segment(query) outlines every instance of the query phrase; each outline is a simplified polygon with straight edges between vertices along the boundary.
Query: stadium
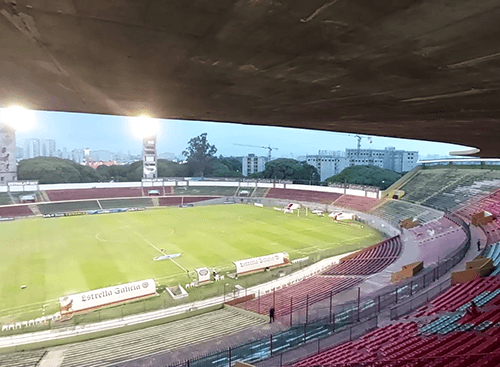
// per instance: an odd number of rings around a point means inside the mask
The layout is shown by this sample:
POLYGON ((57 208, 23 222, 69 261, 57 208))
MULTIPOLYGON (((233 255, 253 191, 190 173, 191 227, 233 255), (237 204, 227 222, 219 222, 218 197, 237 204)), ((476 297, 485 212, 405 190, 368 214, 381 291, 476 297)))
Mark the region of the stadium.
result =
MULTIPOLYGON (((0 127, 0 366, 52 367, 67 366, 353 366, 498 366, 500 359, 500 191, 499 148, 498 2, 492 0, 437 2, 428 0, 326 1, 221 0, 171 1, 116 0, 112 1, 14 0, 0 3, 0 105, 17 123, 0 127), (342 183, 322 186, 275 179, 160 177, 157 168, 156 135, 152 131, 143 137, 142 181, 50 184, 18 179, 15 131, 32 110, 127 117, 181 120, 286 127, 461 144, 464 150, 450 152, 451 158, 422 161, 387 189, 342 183)), ((74 115, 75 123, 86 125, 74 115)))

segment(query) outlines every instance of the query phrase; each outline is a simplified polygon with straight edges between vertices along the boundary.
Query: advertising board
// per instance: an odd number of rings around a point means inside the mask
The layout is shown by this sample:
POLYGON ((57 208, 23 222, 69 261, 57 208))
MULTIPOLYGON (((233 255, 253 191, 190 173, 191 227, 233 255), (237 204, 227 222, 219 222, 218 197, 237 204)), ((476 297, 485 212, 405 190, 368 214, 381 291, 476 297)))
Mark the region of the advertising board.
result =
POLYGON ((277 266, 282 265, 288 262, 288 253, 283 252, 279 253, 259 257, 248 259, 236 261, 234 262, 236 269, 237 274, 247 273, 248 272, 260 270, 269 267, 273 267, 277 266))
POLYGON ((98 289, 86 292, 64 296, 59 298, 60 306, 60 311, 62 315, 77 312, 89 310, 134 299, 156 295, 156 285, 153 279, 148 279, 105 288, 98 289))
POLYGON ((199 268, 195 269, 198 275, 198 283, 202 283, 209 282, 210 280, 210 273, 208 268, 204 267, 203 268, 199 268))

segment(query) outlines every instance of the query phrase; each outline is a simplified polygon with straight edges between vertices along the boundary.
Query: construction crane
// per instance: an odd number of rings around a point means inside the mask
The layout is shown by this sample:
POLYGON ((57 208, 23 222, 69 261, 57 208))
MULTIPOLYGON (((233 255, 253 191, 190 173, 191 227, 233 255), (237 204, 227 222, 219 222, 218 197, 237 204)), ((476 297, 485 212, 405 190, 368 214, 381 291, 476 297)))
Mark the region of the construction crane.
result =
POLYGON ((267 146, 256 146, 252 145, 240 144, 235 143, 234 145, 248 147, 259 148, 268 149, 268 161, 271 161, 271 155, 273 150, 278 150, 278 148, 274 148, 270 146, 270 145, 266 147, 267 146))
POLYGON ((349 134, 349 136, 354 137, 358 139, 357 146, 357 155, 358 159, 360 155, 361 144, 361 140, 364 138, 368 139, 368 140, 371 145, 372 141, 372 138, 368 136, 362 136, 358 134, 355 135, 349 134))

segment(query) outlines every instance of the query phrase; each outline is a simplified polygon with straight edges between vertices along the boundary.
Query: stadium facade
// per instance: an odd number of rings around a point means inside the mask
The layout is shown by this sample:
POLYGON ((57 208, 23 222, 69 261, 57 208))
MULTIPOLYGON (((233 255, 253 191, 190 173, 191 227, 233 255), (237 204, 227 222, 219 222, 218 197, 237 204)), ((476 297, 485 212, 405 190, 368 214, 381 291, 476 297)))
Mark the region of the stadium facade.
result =
POLYGON ((6 124, 0 124, 0 185, 4 185, 8 182, 17 180, 16 146, 15 129, 6 124))

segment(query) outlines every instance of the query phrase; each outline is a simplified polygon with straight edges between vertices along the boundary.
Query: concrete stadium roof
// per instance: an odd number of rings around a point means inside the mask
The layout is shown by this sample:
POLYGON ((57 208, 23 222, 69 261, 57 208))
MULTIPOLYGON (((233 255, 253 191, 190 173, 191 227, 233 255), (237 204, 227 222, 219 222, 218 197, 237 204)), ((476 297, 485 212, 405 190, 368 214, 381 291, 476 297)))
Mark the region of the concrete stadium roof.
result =
POLYGON ((396 0, 168 0, 0 0, 0 107, 16 103, 33 109, 125 115, 148 114, 155 117, 275 125, 449 142, 480 148, 482 157, 498 157, 500 153, 500 106, 499 99, 500 77, 500 3, 496 0, 396 0))

